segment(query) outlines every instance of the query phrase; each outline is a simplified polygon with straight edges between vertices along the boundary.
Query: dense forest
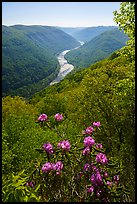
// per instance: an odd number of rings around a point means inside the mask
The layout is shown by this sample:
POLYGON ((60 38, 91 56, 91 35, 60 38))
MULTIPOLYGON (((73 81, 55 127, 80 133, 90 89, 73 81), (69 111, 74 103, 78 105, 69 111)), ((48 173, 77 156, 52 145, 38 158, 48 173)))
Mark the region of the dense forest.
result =
POLYGON ((73 50, 66 54, 65 57, 68 61, 70 63, 74 65, 76 69, 77 68, 80 68, 87 67, 92 64, 107 57, 115 51, 123 47, 128 39, 127 35, 124 34, 124 32, 120 31, 116 28, 111 30, 103 32, 102 34, 98 35, 91 40, 86 43, 81 47, 75 50, 73 50))
POLYGON ((19 96, 6 96, 2 98, 2 198, 3 202, 102 202, 135 202, 135 12, 134 8, 135 4, 131 2, 122 2, 119 11, 114 11, 114 20, 129 38, 126 45, 120 49, 114 52, 108 57, 89 66, 79 70, 75 70, 69 74, 60 82, 44 89, 32 95, 29 99, 19 96), (130 22, 129 26, 126 22, 130 22))
POLYGON ((59 64, 56 57, 57 54, 66 49, 71 49, 81 44, 69 35, 57 28, 48 26, 30 26, 16 25, 14 26, 2 26, 2 87, 2 92, 3 96, 8 95, 18 95, 27 97, 31 95, 45 87, 57 76, 59 69, 59 64))

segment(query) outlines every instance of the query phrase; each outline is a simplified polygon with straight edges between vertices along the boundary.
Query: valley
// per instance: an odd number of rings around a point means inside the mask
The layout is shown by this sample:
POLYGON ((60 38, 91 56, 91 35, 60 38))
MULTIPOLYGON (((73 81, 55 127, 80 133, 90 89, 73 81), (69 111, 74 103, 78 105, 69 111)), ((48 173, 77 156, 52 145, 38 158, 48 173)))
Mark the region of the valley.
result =
MULTIPOLYGON (((59 83, 63 78, 64 80, 64 77, 74 69, 74 67, 71 63, 70 65, 65 58, 65 56, 69 51, 74 50, 79 48, 80 46, 77 47, 70 50, 66 50, 60 53, 58 57, 57 58, 59 62, 60 66, 60 68, 59 72, 57 76, 50 84, 51 85, 56 84, 54 83, 59 83)), ((79 41, 81 45, 81 47, 84 43, 83 41, 79 41)))
MULTIPOLYGON (((115 23, 119 26, 109 26, 105 23, 101 26, 83 27, 80 20, 80 27, 44 26, 48 18, 43 19, 45 12, 50 12, 53 20, 59 20, 61 26, 67 15, 68 3, 66 9, 62 9, 62 12, 57 12, 58 18, 53 18, 55 10, 53 8, 54 3, 50 6, 49 2, 44 2, 44 7, 40 7, 40 11, 44 11, 42 14, 42 22, 34 16, 33 23, 40 22, 44 25, 28 25, 19 24, 2 26, 2 149, 2 201, 11 203, 20 202, 107 202, 135 202, 135 9, 135 4, 132 2, 119 2, 120 6, 119 10, 113 12, 115 23), (58 15, 63 13, 63 19, 58 15)), ((79 10, 80 3, 73 2, 70 6, 70 11, 71 15, 77 13, 77 16, 82 16, 82 20, 86 17, 86 23, 90 20, 92 26, 96 19, 100 21, 98 25, 102 25, 101 18, 89 18, 86 13, 88 9, 92 10, 92 6, 84 10, 79 10), (72 5, 76 6, 74 11, 72 5)), ((93 10, 99 15, 97 2, 93 2, 97 9, 93 10)), ((29 2, 30 7, 34 12, 33 5, 29 2)), ((59 10, 63 4, 59 1, 59 10)), ((88 2, 83 2, 82 9, 88 2)), ((16 7, 15 12, 19 11, 19 7, 16 7)), ((25 12, 28 7, 25 2, 25 12)), ((65 26, 72 25, 65 22, 65 26)), ((103 3, 105 12, 106 5, 103 3)), ((113 2, 109 2, 111 7, 113 2)), ((23 20, 28 13, 26 12, 23 20)))

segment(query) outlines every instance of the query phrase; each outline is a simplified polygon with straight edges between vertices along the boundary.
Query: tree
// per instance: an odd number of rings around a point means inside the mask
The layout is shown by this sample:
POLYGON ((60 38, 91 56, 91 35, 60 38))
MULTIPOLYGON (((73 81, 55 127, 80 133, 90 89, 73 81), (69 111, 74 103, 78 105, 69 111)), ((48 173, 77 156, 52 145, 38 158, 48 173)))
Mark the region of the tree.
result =
POLYGON ((120 5, 120 11, 114 11, 114 20, 118 25, 120 30, 123 30, 125 34, 127 34, 130 39, 128 40, 127 45, 129 45, 123 48, 125 49, 122 49, 124 55, 130 56, 133 59, 135 55, 135 2, 122 2, 120 5))

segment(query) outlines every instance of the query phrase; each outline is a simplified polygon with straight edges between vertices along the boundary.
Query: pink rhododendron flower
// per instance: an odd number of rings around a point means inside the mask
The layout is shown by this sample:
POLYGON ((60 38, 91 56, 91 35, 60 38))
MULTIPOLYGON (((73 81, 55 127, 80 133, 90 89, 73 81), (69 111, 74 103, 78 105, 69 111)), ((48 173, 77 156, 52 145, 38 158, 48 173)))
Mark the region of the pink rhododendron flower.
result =
POLYGON ((83 153, 83 155, 88 155, 90 153, 90 149, 91 148, 88 147, 84 148, 83 153))
POLYGON ((61 121, 63 118, 62 114, 58 113, 54 116, 54 117, 56 121, 61 121))
POLYGON ((53 154, 53 147, 50 143, 47 143, 43 144, 42 148, 48 153, 51 154, 53 154))
POLYGON ((91 169, 91 165, 87 163, 84 165, 84 171, 90 171, 91 169))
POLYGON ((92 137, 88 136, 89 137, 85 137, 84 140, 84 146, 86 147, 89 146, 87 147, 92 147, 95 143, 95 141, 92 137))
POLYGON ((57 171, 61 171, 63 168, 63 163, 60 161, 59 160, 56 164, 56 169, 57 171))
POLYGON ((97 186, 96 177, 95 179, 95 174, 92 174, 90 179, 93 185, 93 186, 97 186))
POLYGON ((47 116, 46 114, 42 114, 38 117, 38 121, 46 121, 48 117, 47 116))
POLYGON ((92 134, 94 130, 92 126, 88 126, 90 127, 87 127, 85 132, 88 134, 92 134))
POLYGON ((94 186, 90 186, 92 187, 87 188, 87 192, 92 193, 94 190, 94 186))
POLYGON ((112 186, 112 182, 108 181, 107 180, 107 185, 111 187, 112 186))
POLYGON ((100 122, 93 122, 93 126, 99 127, 100 126, 100 122))
POLYGON ((52 164, 49 162, 45 163, 42 167, 42 172, 46 173, 51 170, 52 170, 52 164))
POLYGON ((101 153, 98 153, 96 156, 96 161, 99 163, 104 164, 104 165, 108 163, 108 160, 105 154, 101 153))
POLYGON ((96 181, 100 187, 101 186, 103 185, 102 177, 100 173, 98 171, 96 174, 96 181))
POLYGON ((96 146, 96 148, 98 148, 102 149, 102 147, 103 147, 101 143, 98 143, 96 146))
POLYGON ((95 188, 97 186, 102 186, 103 184, 102 177, 100 173, 98 172, 96 173, 91 175, 90 179, 92 183, 92 184, 95 188))
POLYGON ((108 177, 108 173, 106 172, 104 172, 104 177, 108 177))
POLYGON ((119 181, 119 175, 115 175, 113 178, 114 181, 119 181))
POLYGON ((65 141, 60 141, 58 144, 58 148, 62 148, 62 150, 69 151, 70 149, 70 144, 68 140, 63 140, 65 141))

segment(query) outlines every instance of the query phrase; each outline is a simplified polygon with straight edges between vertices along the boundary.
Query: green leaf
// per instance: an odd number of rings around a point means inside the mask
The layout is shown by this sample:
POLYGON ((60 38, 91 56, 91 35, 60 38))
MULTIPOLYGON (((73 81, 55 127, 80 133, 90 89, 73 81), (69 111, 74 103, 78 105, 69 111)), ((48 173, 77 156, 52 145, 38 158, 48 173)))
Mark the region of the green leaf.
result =
POLYGON ((40 149, 34 149, 40 153, 44 153, 44 151, 40 149))

